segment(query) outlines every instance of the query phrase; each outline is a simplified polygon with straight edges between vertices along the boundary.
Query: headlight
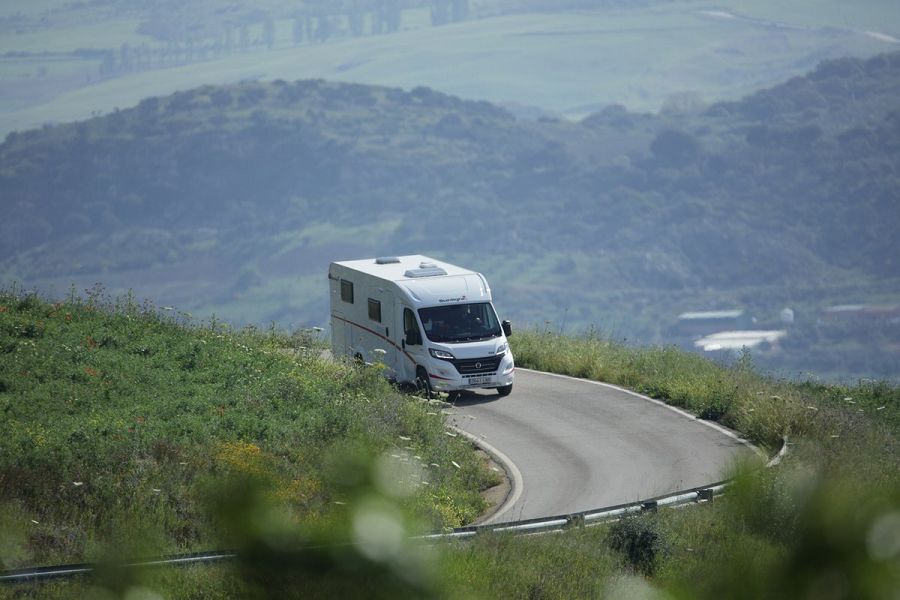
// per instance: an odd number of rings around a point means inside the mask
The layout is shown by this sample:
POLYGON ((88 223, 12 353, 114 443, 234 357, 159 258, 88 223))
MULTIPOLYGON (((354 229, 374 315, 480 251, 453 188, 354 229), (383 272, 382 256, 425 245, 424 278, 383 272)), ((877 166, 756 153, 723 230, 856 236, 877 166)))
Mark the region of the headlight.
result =
POLYGON ((456 358, 450 353, 442 350, 430 348, 429 351, 432 356, 438 359, 447 360, 453 360, 456 358))
POLYGON ((506 343, 502 343, 497 349, 495 353, 495 355, 502 355, 506 353, 508 349, 508 344, 506 343))

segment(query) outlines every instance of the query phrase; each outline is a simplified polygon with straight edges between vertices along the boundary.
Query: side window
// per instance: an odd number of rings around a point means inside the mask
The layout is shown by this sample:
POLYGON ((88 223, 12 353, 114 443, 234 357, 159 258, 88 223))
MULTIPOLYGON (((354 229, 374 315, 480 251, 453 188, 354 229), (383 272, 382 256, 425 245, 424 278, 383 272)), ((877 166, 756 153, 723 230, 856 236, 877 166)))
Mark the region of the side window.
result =
POLYGON ((368 301, 368 315, 370 319, 379 323, 380 323, 382 319, 381 314, 381 305, 380 301, 369 298, 368 301))
POLYGON ((354 299, 353 282, 346 280, 342 279, 340 280, 341 288, 341 299, 345 302, 350 303, 354 303, 354 299))
POLYGON ((404 314, 403 318, 404 324, 404 335, 407 339, 408 344, 420 345, 422 343, 420 334, 414 313, 408 308, 404 308, 404 314), (409 339, 411 335, 413 339, 409 339))

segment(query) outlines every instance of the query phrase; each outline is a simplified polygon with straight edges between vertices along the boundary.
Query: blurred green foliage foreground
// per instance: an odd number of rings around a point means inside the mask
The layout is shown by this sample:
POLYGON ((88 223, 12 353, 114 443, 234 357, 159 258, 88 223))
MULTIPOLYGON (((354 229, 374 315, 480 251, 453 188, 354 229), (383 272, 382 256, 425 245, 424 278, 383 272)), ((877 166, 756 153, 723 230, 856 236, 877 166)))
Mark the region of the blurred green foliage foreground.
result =
POLYGON ((105 565, 95 574, 63 582, 0 586, 0 597, 185 598, 383 597, 526 598, 896 598, 900 587, 900 458, 897 388, 868 381, 851 388, 774 381, 755 374, 749 356, 728 370, 677 350, 625 348, 591 335, 572 339, 543 332, 517 332, 513 339, 518 364, 625 384, 735 428, 772 452, 784 435, 792 441, 787 459, 777 468, 736 465, 733 484, 725 498, 680 510, 660 510, 597 527, 541 536, 480 535, 472 541, 425 545, 410 538, 419 531, 471 522, 485 506, 477 491, 495 482, 468 446, 448 433, 438 404, 400 394, 381 379, 377 369, 322 362, 316 332, 234 331, 216 322, 193 324, 187 314, 103 297, 100 291, 55 304, 11 291, 0 296, 0 568, 93 560, 105 565), (214 548, 235 550, 238 559, 205 566, 127 570, 114 566, 125 559, 214 548))
MULTIPOLYGON (((307 588, 356 585, 346 573, 358 571, 365 590, 423 585, 424 572, 417 567, 424 555, 398 546, 410 532, 458 526, 473 520, 486 508, 479 491, 498 482, 469 444, 446 427, 439 403, 398 393, 372 368, 323 361, 317 332, 234 331, 216 322, 192 324, 190 315, 135 302, 132 298, 109 299, 98 289, 55 304, 11 291, 0 293, 0 569, 88 561, 106 561, 221 548, 241 550, 254 565, 278 565, 279 554, 335 541, 335 554, 319 552, 308 566, 318 579, 305 582, 307 588), (382 580, 369 577, 372 570, 392 575, 382 580)), ((228 579, 242 592, 277 584, 267 577, 228 579)), ((219 576, 200 571, 201 597, 218 586, 219 576)), ((72 596, 67 584, 60 584, 60 596, 72 596)))

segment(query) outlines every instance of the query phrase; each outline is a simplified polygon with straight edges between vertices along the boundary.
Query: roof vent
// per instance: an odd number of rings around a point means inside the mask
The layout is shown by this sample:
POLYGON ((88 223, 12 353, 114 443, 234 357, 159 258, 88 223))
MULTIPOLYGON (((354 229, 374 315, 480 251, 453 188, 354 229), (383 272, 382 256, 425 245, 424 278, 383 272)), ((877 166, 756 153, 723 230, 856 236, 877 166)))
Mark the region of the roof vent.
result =
POLYGON ((435 263, 428 261, 424 261, 420 263, 419 268, 422 269, 433 269, 438 267, 435 263))
POLYGON ((380 265, 400 263, 400 259, 395 256, 385 256, 376 258, 375 263, 380 265))
POLYGON ((431 264, 430 268, 421 265, 419 269, 412 269, 408 270, 404 273, 405 277, 412 278, 418 278, 440 276, 447 275, 447 272, 442 268, 436 266, 431 263, 422 263, 422 265, 431 264))

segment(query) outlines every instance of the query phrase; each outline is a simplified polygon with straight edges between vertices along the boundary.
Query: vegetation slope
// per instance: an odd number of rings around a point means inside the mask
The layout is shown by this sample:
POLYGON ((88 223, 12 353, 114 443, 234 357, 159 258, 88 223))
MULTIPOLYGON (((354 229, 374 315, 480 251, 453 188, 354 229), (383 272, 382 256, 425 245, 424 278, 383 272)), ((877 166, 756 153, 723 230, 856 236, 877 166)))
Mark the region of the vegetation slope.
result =
MULTIPOLYGON (((245 322, 323 323, 326 312, 321 276, 329 260, 383 253, 428 252, 489 273, 504 312, 520 322, 554 321, 559 327, 597 326, 620 337, 657 342, 679 311, 740 305, 771 321, 784 305, 794 306, 810 341, 796 354, 809 355, 819 308, 830 304, 897 301, 900 276, 897 245, 900 154, 900 116, 895 101, 900 85, 900 54, 825 62, 811 73, 738 101, 648 115, 612 106, 579 122, 523 121, 488 103, 465 101, 424 88, 399 89, 310 81, 235 84, 146 99, 134 108, 78 123, 13 134, 0 146, 0 186, 7 216, 0 225, 1 277, 61 293, 73 282, 86 287, 99 280, 114 289, 129 288, 187 309, 245 322)), ((886 376, 896 372, 896 337, 887 329, 870 341, 858 340, 830 365, 862 356, 850 373, 886 376)))
POLYGON ((407 558, 373 551, 352 532, 353 521, 372 519, 403 537, 407 532, 457 526, 473 521, 486 507, 478 492, 496 479, 467 444, 445 427, 439 403, 399 394, 383 380, 377 367, 356 367, 322 360, 315 332, 235 331, 217 322, 196 323, 190 317, 123 298, 112 301, 96 289, 92 295, 54 303, 6 290, 0 298, 0 569, 89 561, 112 561, 220 548, 240 550, 256 557, 325 540, 355 543, 326 556, 314 553, 306 557, 310 565, 333 561, 337 573, 318 574, 321 586, 340 577, 340 563, 360 563, 388 578, 407 558))

